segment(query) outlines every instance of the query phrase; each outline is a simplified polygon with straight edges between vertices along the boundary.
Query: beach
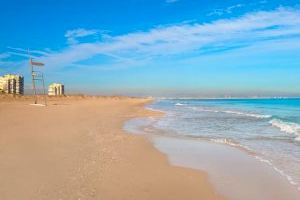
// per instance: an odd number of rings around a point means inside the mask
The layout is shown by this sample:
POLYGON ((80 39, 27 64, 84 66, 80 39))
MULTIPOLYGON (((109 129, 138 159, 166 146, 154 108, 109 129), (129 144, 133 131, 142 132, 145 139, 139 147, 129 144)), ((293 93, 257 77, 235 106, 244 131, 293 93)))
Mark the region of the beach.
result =
POLYGON ((124 127, 129 133, 147 136, 156 148, 165 154, 172 165, 205 171, 216 191, 231 200, 298 200, 300 192, 299 182, 300 154, 299 147, 300 121, 299 110, 300 100, 296 98, 280 99, 250 99, 157 99, 145 107, 149 110, 163 112, 163 116, 158 118, 148 117, 132 119, 126 122, 124 127))
POLYGON ((0 191, 0 200, 53 199, 105 199, 109 200, 158 199, 195 199, 216 200, 225 199, 215 191, 209 180, 206 172, 179 167, 171 166, 166 156, 155 149, 151 143, 143 136, 127 134, 123 129, 124 122, 135 117, 157 116, 162 114, 144 109, 145 104, 149 103, 152 99, 145 99, 122 97, 78 97, 49 98, 48 107, 28 105, 32 103, 31 97, 13 98, 9 97, 0 99, 0 191))

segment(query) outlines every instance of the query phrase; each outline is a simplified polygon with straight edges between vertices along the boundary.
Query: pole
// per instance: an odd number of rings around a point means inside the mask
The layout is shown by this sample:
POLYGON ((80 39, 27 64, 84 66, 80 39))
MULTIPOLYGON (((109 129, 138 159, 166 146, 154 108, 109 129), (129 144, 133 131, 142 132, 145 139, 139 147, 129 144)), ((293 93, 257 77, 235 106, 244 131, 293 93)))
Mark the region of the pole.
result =
POLYGON ((43 86, 44 98, 45 106, 47 106, 47 100, 45 86, 43 73, 42 75, 42 80, 43 86))
POLYGON ((34 78, 35 80, 34 75, 35 77, 33 67, 31 60, 32 62, 32 59, 30 55, 29 49, 28 47, 28 51, 29 63, 31 72, 32 80, 32 87, 34 98, 34 104, 37 104, 37 95, 35 82, 34 78))

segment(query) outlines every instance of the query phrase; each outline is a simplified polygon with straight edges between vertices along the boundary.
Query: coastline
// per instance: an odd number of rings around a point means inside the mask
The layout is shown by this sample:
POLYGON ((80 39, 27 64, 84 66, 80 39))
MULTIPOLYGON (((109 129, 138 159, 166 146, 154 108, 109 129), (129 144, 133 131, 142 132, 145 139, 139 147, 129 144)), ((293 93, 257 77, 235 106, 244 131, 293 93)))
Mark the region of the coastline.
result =
POLYGON ((38 107, 30 106, 31 100, 25 98, 10 100, 11 99, 0 100, 0 125, 1 129, 0 140, 0 175, 1 179, 0 188, 0 199, 118 199, 207 199, 216 200, 223 199, 214 189, 208 180, 207 174, 203 171, 171 166, 168 162, 167 157, 154 148, 150 142, 142 136, 131 135, 123 132, 123 123, 131 118, 158 115, 153 111, 146 110, 144 106, 151 99, 145 99, 121 97, 65 97, 61 98, 50 98, 48 107, 38 107))
MULTIPOLYGON (((153 118, 139 118, 131 120, 126 125, 127 130, 134 134, 144 135, 148 137, 156 148, 167 156, 169 161, 172 165, 204 171, 208 173, 210 181, 218 192, 230 199, 260 199, 264 200, 268 199, 272 200, 289 199, 298 199, 299 193, 296 182, 294 183, 292 177, 286 174, 279 168, 271 162, 252 150, 237 143, 230 143, 230 141, 224 140, 207 138, 200 135, 193 135, 193 130, 189 129, 181 129, 177 127, 176 123, 180 126, 194 125, 185 123, 185 119, 193 120, 192 116, 181 114, 183 104, 176 102, 167 103, 164 101, 161 103, 155 103, 148 106, 148 109, 161 111, 165 113, 165 117, 157 119, 153 118), (175 111, 174 105, 179 110, 175 111)), ((184 106, 184 110, 187 110, 184 106)))

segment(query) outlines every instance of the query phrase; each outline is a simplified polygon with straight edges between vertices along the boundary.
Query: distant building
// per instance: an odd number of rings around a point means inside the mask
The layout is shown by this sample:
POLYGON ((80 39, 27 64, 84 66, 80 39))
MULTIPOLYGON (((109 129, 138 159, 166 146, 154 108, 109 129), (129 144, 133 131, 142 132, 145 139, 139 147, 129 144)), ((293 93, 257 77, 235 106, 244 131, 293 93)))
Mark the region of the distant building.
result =
POLYGON ((23 95, 24 93, 24 77, 19 75, 7 74, 3 76, 0 76, 0 92, 10 94, 18 94, 23 95))
POLYGON ((59 96, 64 95, 64 85, 62 84, 57 83, 53 83, 49 85, 48 91, 48 95, 51 96, 59 96))

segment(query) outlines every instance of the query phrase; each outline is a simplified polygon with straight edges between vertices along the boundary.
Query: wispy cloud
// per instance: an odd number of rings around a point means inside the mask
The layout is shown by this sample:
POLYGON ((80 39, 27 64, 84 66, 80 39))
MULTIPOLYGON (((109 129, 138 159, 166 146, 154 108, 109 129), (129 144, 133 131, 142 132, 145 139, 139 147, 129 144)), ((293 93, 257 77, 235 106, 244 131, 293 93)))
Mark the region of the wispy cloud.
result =
POLYGON ((258 2, 261 4, 265 4, 269 2, 266 0, 262 0, 258 2))
POLYGON ((234 10, 239 8, 244 7, 244 4, 235 4, 237 5, 230 6, 226 8, 220 9, 216 9, 209 13, 208 12, 208 16, 216 15, 220 16, 226 14, 231 14, 234 10))
MULTIPOLYGON (((104 55, 109 56, 112 60, 112 65, 116 62, 124 61, 124 64, 132 65, 136 62, 140 62, 141 60, 158 57, 180 55, 191 55, 199 53, 221 51, 250 46, 254 46, 259 43, 264 41, 281 40, 292 37, 300 39, 300 10, 288 8, 281 8, 271 11, 263 11, 250 13, 240 17, 228 19, 224 19, 202 24, 198 23, 191 23, 168 26, 163 26, 152 29, 148 31, 134 32, 123 35, 115 36, 108 36, 104 39, 91 43, 79 43, 73 44, 65 49, 60 51, 41 56, 40 59, 52 67, 62 67, 71 66, 85 60, 91 59, 98 55, 104 55)), ((95 34, 95 31, 87 31, 83 29, 77 29, 77 31, 69 31, 65 34, 70 38, 83 37, 87 35, 95 34)), ((98 66, 102 63, 94 63, 98 66)))
POLYGON ((165 0, 166 3, 174 3, 180 1, 178 0, 165 0))
POLYGON ((32 57, 48 56, 52 53, 51 52, 38 50, 34 50, 26 49, 11 47, 7 47, 8 50, 9 48, 9 52, 8 53, 12 55, 17 55, 19 56, 28 58, 29 56, 32 57))
POLYGON ((6 59, 7 58, 11 56, 9 53, 0 53, 0 60, 6 59))
POLYGON ((65 37, 66 37, 69 44, 74 44, 78 43, 78 40, 77 39, 89 36, 94 35, 98 33, 98 30, 93 29, 87 30, 89 29, 77 28, 79 29, 68 30, 65 35, 65 37))

